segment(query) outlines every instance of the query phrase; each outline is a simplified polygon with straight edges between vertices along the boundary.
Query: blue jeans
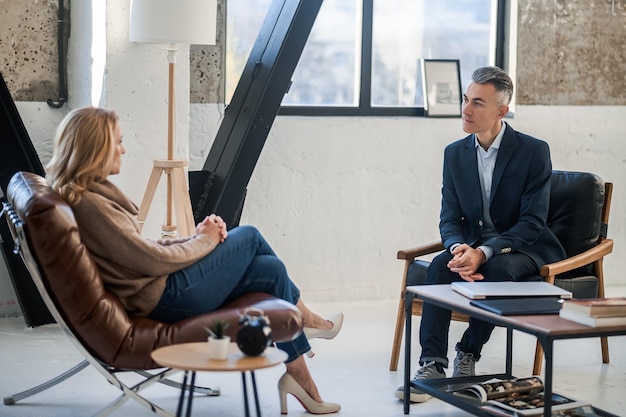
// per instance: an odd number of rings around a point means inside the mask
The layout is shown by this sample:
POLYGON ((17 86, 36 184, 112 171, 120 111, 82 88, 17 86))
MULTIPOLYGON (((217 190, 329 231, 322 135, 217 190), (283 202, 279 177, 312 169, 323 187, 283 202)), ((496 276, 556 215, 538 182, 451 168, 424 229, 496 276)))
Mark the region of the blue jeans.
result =
MULTIPOLYGON (((167 280, 165 290, 156 308, 149 314, 150 318, 169 323, 176 322, 187 318, 216 310, 225 303, 251 292, 265 292, 294 304, 300 299, 300 292, 288 275, 284 265, 257 229, 251 226, 240 226, 229 231, 226 240, 220 244, 209 254, 195 263, 170 275, 167 280)), ((277 347, 289 354, 286 362, 290 362, 310 350, 310 345, 303 333, 291 342, 277 343, 277 347)))
MULTIPOLYGON (((452 311, 424 302, 419 333, 421 347, 420 364, 424 364, 432 361, 439 363, 444 367, 448 367, 447 353, 448 349, 448 336, 452 311)), ((482 273, 485 281, 521 281, 538 273, 538 268, 532 259, 521 253, 512 253, 495 256, 479 268, 477 272, 482 273)), ((488 341, 495 325, 475 318, 470 318, 468 327, 454 349, 458 352, 472 353, 476 360, 480 359, 480 355, 483 345, 488 341)), ((446 264, 453 258, 450 252, 446 250, 432 260, 427 271, 427 284, 449 284, 454 281, 462 281, 461 277, 456 273, 450 271, 446 264)))

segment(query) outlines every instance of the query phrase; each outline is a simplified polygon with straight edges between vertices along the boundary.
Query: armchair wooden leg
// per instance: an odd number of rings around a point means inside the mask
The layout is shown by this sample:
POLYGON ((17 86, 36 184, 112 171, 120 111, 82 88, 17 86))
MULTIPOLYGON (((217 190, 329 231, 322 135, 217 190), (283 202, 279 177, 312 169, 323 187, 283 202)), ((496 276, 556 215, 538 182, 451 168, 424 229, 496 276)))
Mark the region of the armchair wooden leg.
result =
MULTIPOLYGON (((538 341, 536 347, 533 369, 533 375, 540 375, 541 370, 542 368, 543 350, 538 341)), ((602 357, 602 363, 609 363, 608 337, 604 336, 600 337, 602 357)))
POLYGON ((601 343, 602 361, 604 363, 609 363, 609 354, 608 341, 608 337, 604 336, 600 338, 601 343))
POLYGON ((399 303, 396 323, 393 342, 390 362, 389 371, 396 371, 398 364, 401 345, 405 319, 404 298, 401 294, 399 303))
POLYGON ((534 362, 533 367, 533 375, 540 375, 542 368, 542 362, 544 353, 541 344, 538 342, 536 342, 536 346, 534 362))

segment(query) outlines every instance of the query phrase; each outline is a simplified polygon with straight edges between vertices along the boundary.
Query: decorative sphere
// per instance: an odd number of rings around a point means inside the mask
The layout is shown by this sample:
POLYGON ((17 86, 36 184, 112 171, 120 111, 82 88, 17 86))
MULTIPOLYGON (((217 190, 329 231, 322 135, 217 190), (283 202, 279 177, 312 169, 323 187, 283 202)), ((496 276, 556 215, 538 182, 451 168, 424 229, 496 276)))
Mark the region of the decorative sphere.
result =
POLYGON ((271 330, 269 324, 269 320, 264 316, 254 316, 244 315, 240 318, 239 322, 242 326, 237 335, 237 344, 240 350, 245 354, 251 356, 258 356, 272 343, 271 330))

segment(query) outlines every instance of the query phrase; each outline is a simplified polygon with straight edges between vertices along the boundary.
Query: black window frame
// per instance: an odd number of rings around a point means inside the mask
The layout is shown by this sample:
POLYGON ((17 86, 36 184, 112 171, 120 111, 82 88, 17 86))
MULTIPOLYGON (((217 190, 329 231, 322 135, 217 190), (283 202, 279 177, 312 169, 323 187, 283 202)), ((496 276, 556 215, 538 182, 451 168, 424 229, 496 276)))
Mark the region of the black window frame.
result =
MULTIPOLYGON (((359 94, 359 102, 357 106, 315 106, 281 105, 278 115, 307 116, 416 116, 421 117, 425 116, 424 107, 394 106, 395 107, 375 106, 371 105, 372 54, 373 40, 372 36, 373 22, 373 6, 374 0, 363 0, 361 59, 359 94)), ((507 5, 507 0, 497 0, 495 60, 495 65, 505 70, 505 49, 507 5)))

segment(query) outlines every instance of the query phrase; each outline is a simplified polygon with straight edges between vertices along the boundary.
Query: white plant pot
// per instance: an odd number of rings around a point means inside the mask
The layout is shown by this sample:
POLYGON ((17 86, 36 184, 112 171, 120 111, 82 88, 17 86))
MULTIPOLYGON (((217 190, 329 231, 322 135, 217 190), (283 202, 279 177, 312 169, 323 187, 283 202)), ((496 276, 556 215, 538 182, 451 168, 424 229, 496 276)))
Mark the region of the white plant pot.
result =
POLYGON ((208 354, 211 359, 218 360, 226 360, 228 356, 229 347, 230 343, 230 336, 224 336, 223 338, 219 339, 209 336, 208 339, 208 354))

